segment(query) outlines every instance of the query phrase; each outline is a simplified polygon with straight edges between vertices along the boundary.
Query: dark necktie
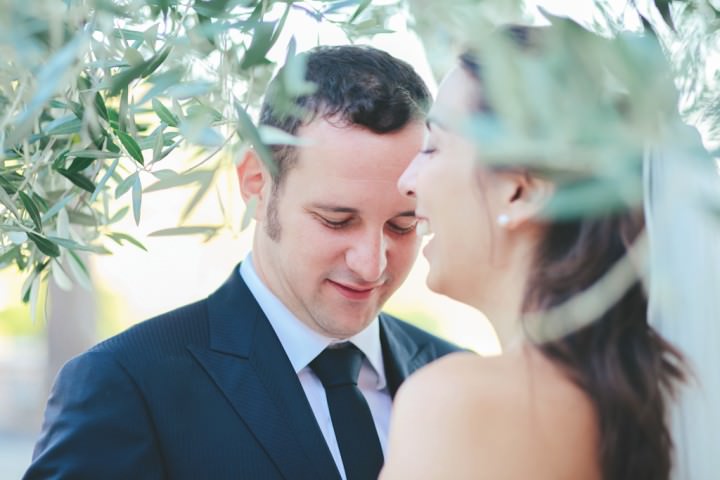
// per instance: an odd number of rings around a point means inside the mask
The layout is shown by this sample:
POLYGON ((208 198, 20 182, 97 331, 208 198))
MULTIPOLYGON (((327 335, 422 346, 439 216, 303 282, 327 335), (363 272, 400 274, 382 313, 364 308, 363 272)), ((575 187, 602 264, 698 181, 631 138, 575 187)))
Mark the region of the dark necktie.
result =
POLYGON ((383 454, 369 406, 357 385, 357 381, 363 359, 363 353, 350 343, 337 348, 327 348, 309 364, 311 368, 321 381, 325 389, 334 430, 342 458, 347 480, 376 480, 383 463, 383 454))

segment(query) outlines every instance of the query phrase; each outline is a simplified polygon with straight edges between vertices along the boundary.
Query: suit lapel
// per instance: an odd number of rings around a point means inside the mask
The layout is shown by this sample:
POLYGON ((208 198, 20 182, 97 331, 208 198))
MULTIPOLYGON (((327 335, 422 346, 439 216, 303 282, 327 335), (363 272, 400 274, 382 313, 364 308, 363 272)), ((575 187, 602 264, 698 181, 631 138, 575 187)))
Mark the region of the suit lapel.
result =
POLYGON ((210 332, 210 347, 192 346, 188 347, 275 463, 286 479, 339 479, 339 474, 296 374, 274 331, 236 269, 226 283, 208 299, 208 317, 210 332))
POLYGON ((380 317, 380 335, 386 374, 387 384, 390 395, 394 398, 400 386, 410 374, 434 359, 432 345, 419 345, 403 329, 399 321, 381 312, 380 317))

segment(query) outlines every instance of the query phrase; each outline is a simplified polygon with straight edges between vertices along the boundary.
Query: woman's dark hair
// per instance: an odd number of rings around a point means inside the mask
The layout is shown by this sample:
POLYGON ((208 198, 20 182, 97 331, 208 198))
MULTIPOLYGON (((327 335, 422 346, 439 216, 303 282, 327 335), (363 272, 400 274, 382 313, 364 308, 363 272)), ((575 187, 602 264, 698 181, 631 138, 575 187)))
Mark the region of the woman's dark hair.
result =
MULTIPOLYGON (((669 480, 672 464, 672 440, 667 423, 666 402, 677 384, 685 378, 683 356, 659 335, 647 322, 648 306, 646 291, 638 280, 594 322, 561 338, 537 344, 539 350, 566 373, 588 396, 594 405, 599 424, 599 446, 598 459, 602 477, 607 480, 669 480)), ((544 235, 536 251, 536 256, 527 286, 524 304, 524 311, 543 312, 558 306, 595 284, 623 257, 644 228, 642 208, 628 209, 573 219, 547 221, 544 235)), ((461 66, 478 82, 482 82, 482 67, 476 56, 468 53, 461 56, 461 66)), ((526 47, 532 28, 512 27, 504 32, 522 48, 526 47)), ((492 110, 481 101, 476 107, 486 113, 492 110)))

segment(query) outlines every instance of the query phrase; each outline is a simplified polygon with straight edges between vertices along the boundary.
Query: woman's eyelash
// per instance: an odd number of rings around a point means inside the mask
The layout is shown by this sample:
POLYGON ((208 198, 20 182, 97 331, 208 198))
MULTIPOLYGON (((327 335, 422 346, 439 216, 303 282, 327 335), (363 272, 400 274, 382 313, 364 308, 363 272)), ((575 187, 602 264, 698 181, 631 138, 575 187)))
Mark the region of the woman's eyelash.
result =
POLYGON ((437 149, 434 147, 429 147, 420 151, 421 154, 425 154, 426 155, 435 153, 437 149))

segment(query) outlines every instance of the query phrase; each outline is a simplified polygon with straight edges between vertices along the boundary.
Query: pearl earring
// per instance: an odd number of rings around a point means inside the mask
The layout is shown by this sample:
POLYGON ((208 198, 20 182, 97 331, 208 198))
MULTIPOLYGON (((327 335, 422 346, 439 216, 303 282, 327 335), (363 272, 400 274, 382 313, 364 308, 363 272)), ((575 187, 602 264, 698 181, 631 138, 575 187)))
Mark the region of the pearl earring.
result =
POLYGON ((499 214, 497 218, 497 222, 499 226, 504 227, 505 227, 510 223, 510 219, 509 215, 505 214, 499 214))

